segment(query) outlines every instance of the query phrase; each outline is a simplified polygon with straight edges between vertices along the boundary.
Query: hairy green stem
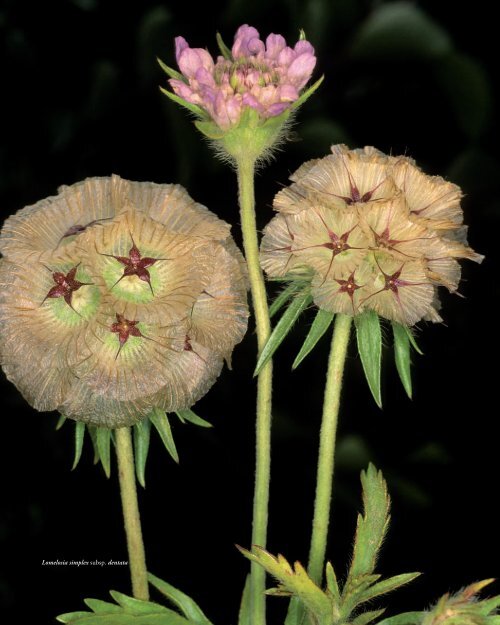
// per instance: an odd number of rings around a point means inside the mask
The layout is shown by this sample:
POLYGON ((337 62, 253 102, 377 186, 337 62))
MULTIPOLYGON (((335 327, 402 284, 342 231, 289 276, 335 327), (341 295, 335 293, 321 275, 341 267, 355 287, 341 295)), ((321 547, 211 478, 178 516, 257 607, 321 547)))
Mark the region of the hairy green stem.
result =
MULTIPOLYGON (((259 261, 259 248, 256 225, 254 189, 254 161, 250 158, 237 159, 237 168, 241 222, 245 255, 247 263, 253 303, 257 337, 259 355, 270 336, 270 322, 264 278, 259 261)), ((272 364, 270 360, 259 373, 257 381, 256 450, 256 465, 252 533, 252 544, 265 547, 267 536, 270 471, 270 446, 272 379, 272 364)), ((250 594, 252 621, 253 625, 264 625, 266 621, 265 606, 265 570, 259 565, 252 562, 251 569, 250 594)))
POLYGON ((351 329, 352 317, 338 313, 336 318, 330 351, 324 398, 319 450, 313 524, 308 568, 308 572, 313 581, 321 585, 324 567, 329 523, 333 480, 336 434, 343 373, 351 329))
POLYGON ((136 599, 149 600, 149 595, 145 554, 137 496, 131 431, 129 427, 115 429, 116 450, 118 461, 118 470, 125 530, 128 549, 133 595, 136 599))

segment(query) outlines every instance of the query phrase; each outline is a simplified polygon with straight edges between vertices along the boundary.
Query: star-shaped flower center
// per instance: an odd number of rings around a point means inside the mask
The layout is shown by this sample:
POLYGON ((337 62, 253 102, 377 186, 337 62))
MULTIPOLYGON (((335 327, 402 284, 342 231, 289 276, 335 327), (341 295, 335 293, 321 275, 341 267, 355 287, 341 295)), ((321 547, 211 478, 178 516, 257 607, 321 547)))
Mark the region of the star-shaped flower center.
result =
POLYGON ((136 275, 141 280, 148 283, 151 293, 154 295, 150 274, 147 268, 159 261, 170 260, 166 258, 162 258, 142 257, 142 256, 134 241, 132 234, 130 234, 132 241, 132 247, 130 248, 128 257, 105 254, 101 254, 113 258, 126 267, 124 267, 123 275, 115 282, 111 288, 112 290, 124 277, 136 275))
POLYGON ((93 284, 89 283, 81 282, 75 279, 76 273, 80 263, 65 274, 62 272, 53 272, 49 269, 52 273, 52 277, 56 285, 52 287, 42 301, 41 305, 43 305, 47 299, 51 299, 63 297, 67 305, 77 314, 79 314, 74 308, 72 302, 72 294, 83 286, 93 284))
POLYGON ((116 312, 116 322, 111 325, 110 331, 118 334, 119 343, 120 345, 117 353, 115 357, 115 361, 117 359, 121 350, 128 340, 130 336, 145 338, 141 331, 136 327, 139 321, 137 320, 128 320, 122 315, 116 312))

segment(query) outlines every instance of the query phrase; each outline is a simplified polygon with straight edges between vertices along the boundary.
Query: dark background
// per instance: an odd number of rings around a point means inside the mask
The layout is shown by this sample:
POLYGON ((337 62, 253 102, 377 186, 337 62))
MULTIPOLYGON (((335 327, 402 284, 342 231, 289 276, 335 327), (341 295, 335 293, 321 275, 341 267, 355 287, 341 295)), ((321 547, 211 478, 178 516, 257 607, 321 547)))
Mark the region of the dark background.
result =
MULTIPOLYGON (((440 174, 461 185, 465 193, 464 208, 472 246, 487 256, 482 266, 464 263, 463 299, 443 293, 443 325, 420 324, 419 341, 426 356, 414 356, 414 401, 407 400, 395 372, 390 346, 384 351, 384 411, 378 410, 370 396, 353 346, 350 352, 341 415, 330 555, 341 578, 346 570, 359 500, 359 472, 371 459, 385 472, 393 499, 393 524, 378 568, 387 575, 420 569, 426 575, 390 600, 390 612, 424 608, 444 592, 499 573, 497 394, 498 315, 495 303, 499 213, 495 66, 499 28, 487 2, 371 2, 367 0, 297 0, 208 3, 123 2, 96 0, 38 2, 2 0, 0 12, 3 123, 0 153, 0 209, 3 217, 56 192, 56 188, 91 176, 117 174, 129 179, 184 183, 192 196, 231 223, 239 242, 234 172, 217 162, 184 113, 157 90, 165 81, 154 56, 174 66, 173 37, 182 33, 193 46, 214 48, 217 29, 230 45, 235 28, 248 21, 264 35, 279 31, 293 42, 302 26, 319 54, 316 76, 325 73, 325 84, 301 111, 290 142, 257 179, 258 222, 262 228, 272 216, 272 197, 302 161, 327 154, 331 143, 346 142, 352 147, 374 145, 386 152, 411 154, 429 174, 440 174)), ((18 615, 25 622, 52 623, 54 615, 83 608, 82 597, 106 598, 108 589, 130 591, 126 567, 86 568, 41 567, 42 559, 126 559, 115 466, 110 481, 93 462, 88 438, 80 466, 71 474, 73 425, 54 431, 56 415, 35 413, 2 376, 1 501, 0 540, 2 617, 18 615)), ((234 623, 247 564, 232 545, 249 545, 253 463, 254 383, 250 380, 256 351, 252 330, 234 353, 233 366, 195 409, 216 426, 211 430, 173 423, 181 464, 177 467, 154 437, 147 469, 147 490, 140 493, 149 569, 195 597, 215 623, 234 623)), ((310 310, 277 355, 273 439, 274 446, 269 548, 292 559, 307 560, 318 433, 328 340, 293 375, 289 368, 313 317, 310 310)), ((271 622, 279 622, 286 600, 271 598, 271 622)))

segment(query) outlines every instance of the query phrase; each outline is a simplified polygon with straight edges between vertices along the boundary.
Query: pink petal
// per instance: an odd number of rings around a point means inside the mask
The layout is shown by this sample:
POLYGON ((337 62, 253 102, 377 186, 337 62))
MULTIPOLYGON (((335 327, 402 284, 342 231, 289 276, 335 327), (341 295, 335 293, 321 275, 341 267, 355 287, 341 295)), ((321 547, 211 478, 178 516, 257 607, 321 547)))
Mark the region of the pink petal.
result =
POLYGON ((168 81, 171 86, 175 94, 187 101, 197 104, 201 103, 200 97, 193 90, 190 86, 179 80, 171 79, 168 81))
POLYGON ((294 86, 289 84, 285 84, 280 86, 279 91, 280 101, 285 102, 293 102, 298 99, 299 95, 297 88, 294 86))
POLYGON ((294 51, 299 55, 304 53, 308 53, 314 55, 315 51, 312 45, 306 40, 299 40, 294 47, 294 51))
POLYGON ((298 56, 289 67, 287 73, 288 81, 299 89, 301 89, 309 80, 316 64, 316 57, 308 53, 305 53, 298 56))
POLYGON ((277 116, 284 112, 291 105, 287 102, 279 102, 273 104, 266 109, 265 113, 265 117, 272 117, 277 116))
POLYGON ((233 59, 234 58, 249 56, 253 53, 249 49, 249 43, 253 40, 260 38, 259 33, 256 29, 245 24, 240 27, 236 33, 232 50, 233 59))
POLYGON ((284 67, 288 67, 293 61, 297 56, 295 52, 289 47, 285 47, 279 54, 278 58, 278 62, 280 66, 284 67))
POLYGON ((243 105, 250 107, 256 110, 260 113, 264 113, 264 108, 260 101, 253 95, 249 93, 244 93, 242 100, 243 105))
POLYGON ((178 64, 182 74, 189 78, 194 78, 198 69, 202 67, 209 71, 213 71, 214 65, 213 60, 209 53, 205 50, 197 48, 186 48, 181 53, 179 57, 178 64))
POLYGON ((198 83, 211 87, 215 88, 216 84, 212 73, 205 68, 201 66, 196 72, 195 78, 198 83))
POLYGON ((280 53, 286 46, 286 42, 283 36, 278 34, 270 34, 266 40, 266 58, 271 59, 277 59, 280 53))
POLYGON ((187 42, 182 36, 179 36, 175 38, 175 49, 176 59, 179 66, 179 61, 181 54, 185 49, 189 47, 188 43, 187 42))

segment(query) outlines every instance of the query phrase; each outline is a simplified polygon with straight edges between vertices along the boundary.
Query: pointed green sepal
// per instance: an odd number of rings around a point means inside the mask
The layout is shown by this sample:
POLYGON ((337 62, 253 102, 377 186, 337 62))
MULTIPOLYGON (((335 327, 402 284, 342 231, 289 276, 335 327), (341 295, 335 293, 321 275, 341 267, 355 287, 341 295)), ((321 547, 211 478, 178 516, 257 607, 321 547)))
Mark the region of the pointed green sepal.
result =
POLYGON ((300 364, 314 348, 333 322, 334 317, 334 313, 320 309, 319 308, 318 311, 307 336, 292 366, 292 370, 295 370, 300 364))
POLYGON ((418 571, 411 573, 401 574, 383 580, 376 583, 363 593, 362 601, 359 601, 358 604, 362 602, 369 601, 374 598, 393 591, 402 586, 409 583, 421 575, 418 571))
POLYGON ((181 73, 174 69, 168 66, 158 57, 157 56, 157 61, 161 68, 170 78, 182 81, 182 82, 186 82, 184 77, 181 73))
POLYGON ((75 449, 73 465, 71 470, 74 470, 77 466, 81 457, 82 453, 84 437, 86 426, 84 422, 77 421, 75 424, 75 449))
POLYGON ((357 345, 366 379, 372 394, 378 406, 382 407, 380 378, 381 374, 382 336, 379 316, 373 311, 369 311, 354 317, 357 334, 357 345))
POLYGON ((136 475, 138 481, 144 489, 145 487, 145 469, 148 455, 150 440, 150 434, 151 424, 150 420, 147 418, 135 424, 133 428, 134 448, 134 452, 136 475))
POLYGON ((269 314, 271 319, 296 293, 297 291, 296 285, 292 282, 281 291, 276 297, 272 303, 269 309, 269 314))
POLYGON ((161 92, 174 102, 185 108, 198 117, 202 119, 207 119, 208 117, 203 109, 197 105, 189 102, 166 89, 160 86, 159 88, 161 92))
POLYGON ((212 424, 205 420, 200 417, 190 409, 183 410, 179 410, 175 412, 182 423, 185 423, 186 421, 204 428, 212 428, 213 426, 212 424))
POLYGON ((233 59, 231 50, 230 50, 224 42, 219 32, 218 33, 217 31, 216 36, 217 43, 221 53, 226 60, 232 61, 233 59))
POLYGON ((360 614, 350 621, 350 625, 367 625, 373 621, 373 620, 377 619, 385 612, 385 608, 377 610, 369 611, 360 614))
POLYGON ((188 619, 190 623, 198 625, 213 625, 193 599, 181 591, 175 588, 166 582, 148 572, 148 578, 149 582, 175 605, 184 615, 188 619))
POLYGON ((409 398, 412 399, 411 361, 410 354, 410 340, 406 327, 393 321, 392 323, 394 342, 394 352, 396 367, 403 386, 409 398))
POLYGON ((110 591, 110 594, 117 604, 123 608, 129 614, 141 615, 150 614, 153 612, 167 612, 167 608, 159 604, 153 603, 149 601, 134 598, 117 591, 110 591))
POLYGON ((79 619, 86 618, 92 615, 88 612, 80 611, 75 611, 77 612, 65 613, 57 616, 56 619, 60 622, 67 624, 68 623, 77 623, 79 619))
POLYGON ((111 458, 110 454, 111 434, 111 430, 104 427, 96 427, 96 442, 100 460, 104 471, 107 478, 109 478, 111 473, 111 458))
POLYGON ((57 423, 55 427, 55 430, 58 431, 64 424, 66 420, 66 418, 64 415, 60 414, 57 423))
POLYGON ((164 410, 155 408, 149 415, 149 418, 158 432, 163 443, 173 460, 177 463, 179 463, 179 458, 167 415, 164 410))
POLYGON ((272 332, 260 355, 253 375, 256 376, 270 359, 288 334, 296 321, 305 308, 311 303, 312 297, 308 291, 297 295, 291 302, 272 332))
POLYGON ((198 120, 194 122, 196 127, 203 135, 209 139, 214 140, 221 140, 224 136, 224 132, 218 125, 211 121, 204 121, 198 120))
POLYGON ((340 604, 340 591, 337 578, 332 564, 328 561, 325 568, 325 574, 327 587, 327 591, 331 594, 333 600, 336 604, 340 604))
POLYGON ((310 87, 300 95, 296 101, 292 103, 289 110, 294 111, 307 101, 314 93, 317 90, 324 80, 324 74, 310 87))

